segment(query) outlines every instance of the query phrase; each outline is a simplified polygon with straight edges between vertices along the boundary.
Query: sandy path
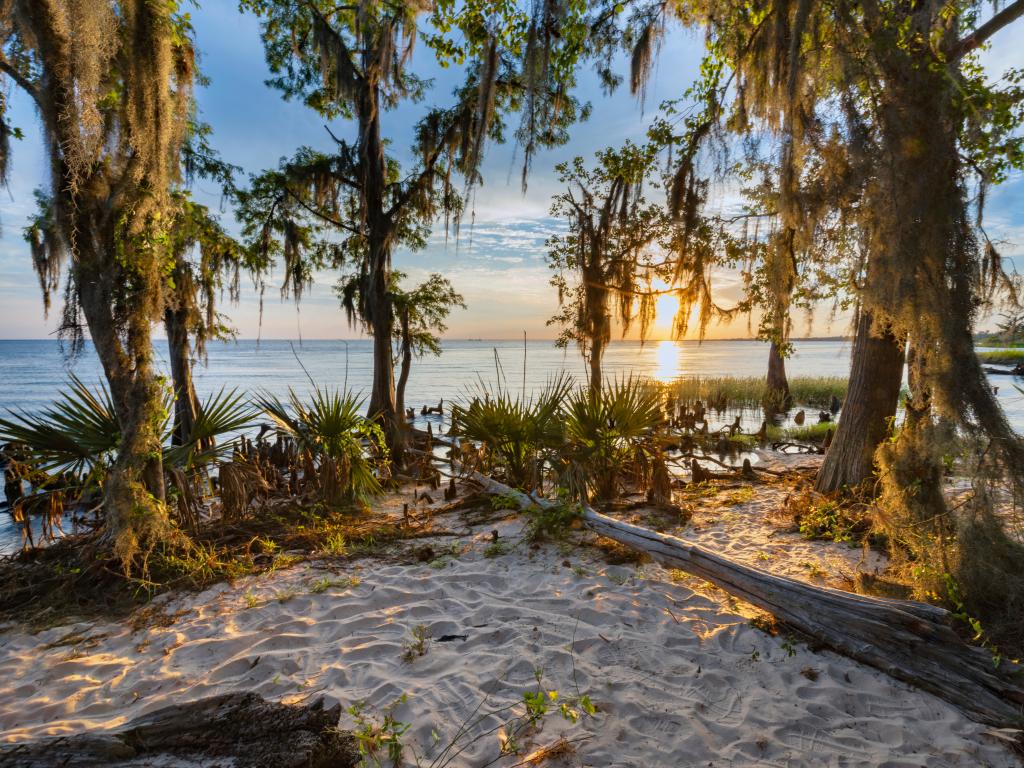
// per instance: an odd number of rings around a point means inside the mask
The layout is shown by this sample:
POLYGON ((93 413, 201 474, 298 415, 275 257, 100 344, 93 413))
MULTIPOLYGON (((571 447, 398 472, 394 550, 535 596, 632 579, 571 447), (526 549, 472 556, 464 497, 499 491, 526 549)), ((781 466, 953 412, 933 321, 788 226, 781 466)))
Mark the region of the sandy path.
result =
MULTIPOLYGON (((495 705, 510 703, 535 686, 535 669, 543 669, 545 683, 565 697, 579 691, 590 696, 601 711, 574 726, 552 717, 527 746, 549 744, 560 734, 589 737, 564 765, 610 766, 1014 766, 1020 763, 992 737, 949 705, 854 662, 829 653, 817 653, 755 629, 725 596, 657 566, 608 566, 595 550, 548 547, 533 551, 520 542, 498 557, 483 557, 492 525, 476 537, 462 540, 455 555, 432 565, 386 565, 369 560, 348 567, 312 563, 167 601, 164 609, 174 623, 133 632, 127 623, 74 625, 31 635, 11 629, 0 636, 0 737, 7 741, 90 728, 106 728, 173 701, 241 689, 288 701, 321 694, 346 706, 359 699, 374 713, 407 694, 394 716, 413 725, 405 738, 428 763, 487 694, 495 705), (403 662, 403 645, 418 624, 426 625, 433 637, 424 656, 403 662), (325 576, 337 582, 319 594, 312 589, 325 576), (437 642, 444 635, 464 635, 466 641, 437 642)), ((496 734, 477 739, 452 765, 479 766, 499 753, 496 734)), ((738 538, 721 520, 702 529, 699 521, 693 536, 738 538)), ((733 554, 756 559, 766 544, 752 534, 733 554)), ((855 565, 861 553, 841 547, 807 543, 855 565)), ((498 523, 503 541, 515 542, 517 522, 498 523)), ((492 717, 479 730, 502 724, 492 717)))

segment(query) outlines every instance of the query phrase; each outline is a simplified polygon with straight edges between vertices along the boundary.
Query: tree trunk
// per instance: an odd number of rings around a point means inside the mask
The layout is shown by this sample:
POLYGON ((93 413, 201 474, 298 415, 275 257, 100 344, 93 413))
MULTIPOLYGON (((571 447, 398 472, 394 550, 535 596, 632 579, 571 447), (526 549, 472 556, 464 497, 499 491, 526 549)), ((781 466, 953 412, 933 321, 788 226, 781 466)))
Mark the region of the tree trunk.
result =
MULTIPOLYGON (((1005 659, 993 664, 992 654, 983 648, 967 645, 951 627, 952 616, 942 608, 924 603, 870 597, 817 586, 764 571, 726 558, 689 541, 610 518, 583 505, 583 523, 597 533, 648 554, 661 563, 700 577, 729 593, 776 616, 780 621, 834 650, 935 695, 961 709, 971 719, 999 727, 1020 728, 1024 723, 1024 687, 1017 678, 1022 667, 1005 659)), ((474 471, 469 476, 486 491, 515 499, 521 508, 553 505, 553 501, 533 497, 474 471)))
POLYGON ((603 384, 602 371, 602 361, 605 348, 605 343, 603 339, 598 336, 591 339, 591 347, 589 363, 590 373, 589 385, 591 393, 595 395, 599 395, 603 384))
POLYGON ((401 313, 401 337, 402 357, 399 377, 396 387, 396 407, 398 416, 404 424, 405 416, 405 391, 411 368, 412 352, 409 323, 409 310, 406 306, 401 313))
POLYGON ((193 382, 191 350, 187 325, 187 311, 168 308, 165 312, 164 321, 168 344, 170 368, 175 397, 172 441, 173 445, 184 445, 190 441, 193 429, 199 410, 199 405, 193 382))
POLYGON ((853 348, 848 389, 835 436, 816 478, 815 487, 819 492, 828 493, 858 486, 873 476, 875 450, 889 436, 892 420, 896 414, 904 367, 904 342, 888 332, 878 335, 872 332, 872 316, 863 310, 859 315, 853 348))
POLYGON ((0 746, 0 766, 27 768, 163 765, 231 765, 247 768, 352 768, 361 763, 357 746, 351 734, 338 729, 341 705, 324 710, 322 698, 305 705, 289 705, 266 701, 256 693, 225 694, 165 707, 130 721, 115 732, 85 733, 43 738, 32 742, 0 746))
POLYGON ((789 384, 785 368, 785 361, 780 351, 777 343, 773 340, 770 345, 769 353, 767 379, 767 387, 769 391, 769 401, 772 406, 778 406, 785 410, 791 401, 789 384))
POLYGON ((590 346, 589 371, 589 385, 591 393, 598 396, 603 384, 602 366, 604 353, 611 336, 611 320, 608 309, 609 291, 606 286, 607 279, 602 268, 602 253, 600 244, 596 240, 591 249, 589 263, 584 265, 582 272, 584 284, 584 322, 585 334, 590 346))
MULTIPOLYGON (((379 86, 371 82, 363 87, 357 106, 360 128, 360 141, 362 196, 368 239, 368 268, 364 278, 363 295, 365 318, 373 338, 373 376, 369 406, 369 413, 380 425, 384 433, 392 462, 398 467, 404 464, 404 433, 397 409, 395 386, 392 338, 394 327, 394 309, 390 292, 391 254, 394 223, 385 206, 387 174, 384 146, 381 136, 379 86)), ((373 54, 368 48, 363 55, 369 57, 373 54)))
MULTIPOLYGON (((102 268, 103 260, 86 250, 86 238, 82 238, 73 276, 79 291, 79 300, 95 348, 104 370, 121 433, 119 451, 105 485, 106 538, 126 567, 158 542, 168 539, 172 531, 166 509, 161 433, 163 405, 160 388, 153 373, 150 317, 144 308, 137 308, 124 333, 119 332, 115 311, 113 282, 119 277, 110 270, 102 268)), ((113 242, 107 245, 114 252, 113 242)))

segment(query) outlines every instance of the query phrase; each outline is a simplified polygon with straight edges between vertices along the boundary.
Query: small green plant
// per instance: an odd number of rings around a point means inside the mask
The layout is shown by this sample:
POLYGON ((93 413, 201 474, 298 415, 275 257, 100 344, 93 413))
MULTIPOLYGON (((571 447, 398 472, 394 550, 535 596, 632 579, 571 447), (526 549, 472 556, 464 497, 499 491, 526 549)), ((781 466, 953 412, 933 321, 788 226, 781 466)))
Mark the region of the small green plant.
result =
POLYGON ((314 581, 310 586, 310 592, 314 594, 319 594, 324 592, 331 587, 335 585, 334 581, 326 577, 322 577, 314 581))
POLYGON ((298 594, 296 589, 289 588, 289 589, 280 590, 276 593, 275 598, 279 603, 283 604, 294 598, 298 594))
POLYGON ((431 637, 431 633, 426 624, 418 624, 410 631, 410 636, 403 644, 403 661, 407 663, 412 663, 416 659, 426 655, 431 637))
POLYGON ((508 545, 499 539, 496 539, 488 544, 488 545, 483 552, 485 558, 494 558, 499 557, 505 554, 509 551, 508 545))
POLYGON ((325 535, 322 540, 321 549, 327 554, 337 556, 343 556, 347 554, 348 548, 345 536, 340 531, 332 530, 325 535))
POLYGON ((787 653, 787 657, 793 658, 797 652, 794 638, 790 635, 783 640, 781 644, 782 649, 787 653))
POLYGON ((499 494, 490 497, 491 506, 493 511, 508 510, 515 510, 519 508, 519 501, 516 496, 509 494, 499 494))
POLYGON ((525 534, 527 539, 532 542, 559 539, 565 536, 575 522, 582 517, 582 509, 580 505, 562 498, 559 502, 548 506, 532 505, 526 509, 527 523, 525 534))
POLYGON ((247 609, 252 609, 257 607, 260 605, 260 601, 254 593, 249 589, 243 596, 244 601, 247 609))
POLYGON ((441 570, 447 567, 462 554, 462 546, 461 542, 456 541, 451 543, 448 547, 440 551, 434 559, 429 562, 429 566, 437 570, 441 570))
POLYGON ((372 719, 365 714, 365 702, 360 702, 349 707, 348 711, 355 721, 355 727, 352 731, 356 741, 358 751, 361 757, 360 768, 383 768, 382 759, 386 758, 394 766, 401 766, 405 749, 402 738, 412 725, 400 721, 394 717, 394 710, 401 704, 407 702, 407 697, 404 693, 386 709, 379 720, 372 719))
POLYGON ((810 561, 806 561, 800 564, 808 570, 808 575, 814 578, 819 578, 823 579, 828 576, 828 572, 822 568, 819 564, 810 561))
POLYGON ((747 503, 753 500, 755 496, 755 491, 751 486, 746 486, 741 488, 731 491, 724 496, 723 503, 730 505, 738 505, 747 503))
POLYGON ((811 505, 804 511, 799 514, 798 523, 800 533, 807 539, 825 539, 840 543, 855 544, 866 532, 867 523, 864 518, 854 516, 851 509, 835 500, 826 500, 820 503, 811 505))

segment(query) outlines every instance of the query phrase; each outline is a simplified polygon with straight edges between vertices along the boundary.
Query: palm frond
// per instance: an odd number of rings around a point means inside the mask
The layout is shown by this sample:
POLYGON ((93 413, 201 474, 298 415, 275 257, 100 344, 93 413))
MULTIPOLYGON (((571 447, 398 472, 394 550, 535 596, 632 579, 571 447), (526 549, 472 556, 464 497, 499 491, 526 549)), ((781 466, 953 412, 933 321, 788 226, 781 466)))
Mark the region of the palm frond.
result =
POLYGON ((92 392, 79 378, 71 373, 69 389, 59 391, 56 401, 36 415, 9 411, 9 418, 0 418, 0 441, 21 443, 25 446, 31 462, 39 469, 49 473, 70 473, 80 477, 108 465, 113 459, 121 439, 120 430, 109 391, 102 383, 96 392, 92 392))
POLYGON ((363 399, 349 392, 333 391, 317 387, 306 403, 290 388, 287 403, 271 393, 263 393, 256 398, 256 404, 273 422, 275 431, 293 440, 300 451, 309 453, 322 461, 329 457, 342 471, 343 494, 350 499, 365 501, 383 492, 377 472, 386 460, 385 438, 379 427, 361 414, 363 399))
POLYGON ((562 440, 561 410, 563 401, 573 385, 572 379, 563 373, 549 381, 543 390, 535 396, 513 395, 505 388, 499 386, 493 393, 481 382, 475 390, 469 390, 469 404, 453 411, 452 433, 464 439, 486 446, 490 455, 502 465, 512 484, 521 487, 529 485, 538 468, 538 463, 544 451, 557 448, 562 440))
POLYGON ((236 389, 226 390, 223 386, 219 391, 210 395, 200 403, 197 415, 191 431, 190 442, 178 446, 168 445, 168 440, 165 436, 164 462, 170 466, 188 469, 199 465, 208 464, 230 454, 237 445, 239 433, 252 426, 255 412, 245 395, 236 389))

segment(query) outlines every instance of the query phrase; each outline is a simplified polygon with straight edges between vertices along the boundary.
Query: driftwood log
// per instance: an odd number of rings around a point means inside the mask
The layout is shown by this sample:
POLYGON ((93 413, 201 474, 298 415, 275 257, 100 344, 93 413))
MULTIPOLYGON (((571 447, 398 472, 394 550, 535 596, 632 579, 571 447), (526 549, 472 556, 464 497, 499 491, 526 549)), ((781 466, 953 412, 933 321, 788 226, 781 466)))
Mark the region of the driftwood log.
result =
POLYGON ((23 768, 53 768, 64 766, 77 768, 164 765, 247 768, 354 768, 360 760, 353 736, 337 729, 341 713, 340 704, 325 710, 322 699, 300 706, 268 702, 255 693, 232 693, 163 708, 131 721, 115 732, 89 733, 50 737, 30 742, 0 747, 0 766, 23 768))
MULTIPOLYGON (((1024 725, 1024 687, 1020 667, 1005 660, 995 664, 991 652, 964 642, 951 627, 952 617, 948 611, 930 604, 865 596, 817 586, 770 573, 721 556, 697 544, 611 518, 583 505, 583 523, 594 532, 646 553, 659 562, 694 575, 755 606, 773 614, 781 622, 837 652, 871 666, 954 704, 973 720, 995 726, 1019 729, 1024 725)), ((512 497, 523 507, 553 504, 550 500, 532 497, 475 471, 467 476, 489 493, 512 497)))

